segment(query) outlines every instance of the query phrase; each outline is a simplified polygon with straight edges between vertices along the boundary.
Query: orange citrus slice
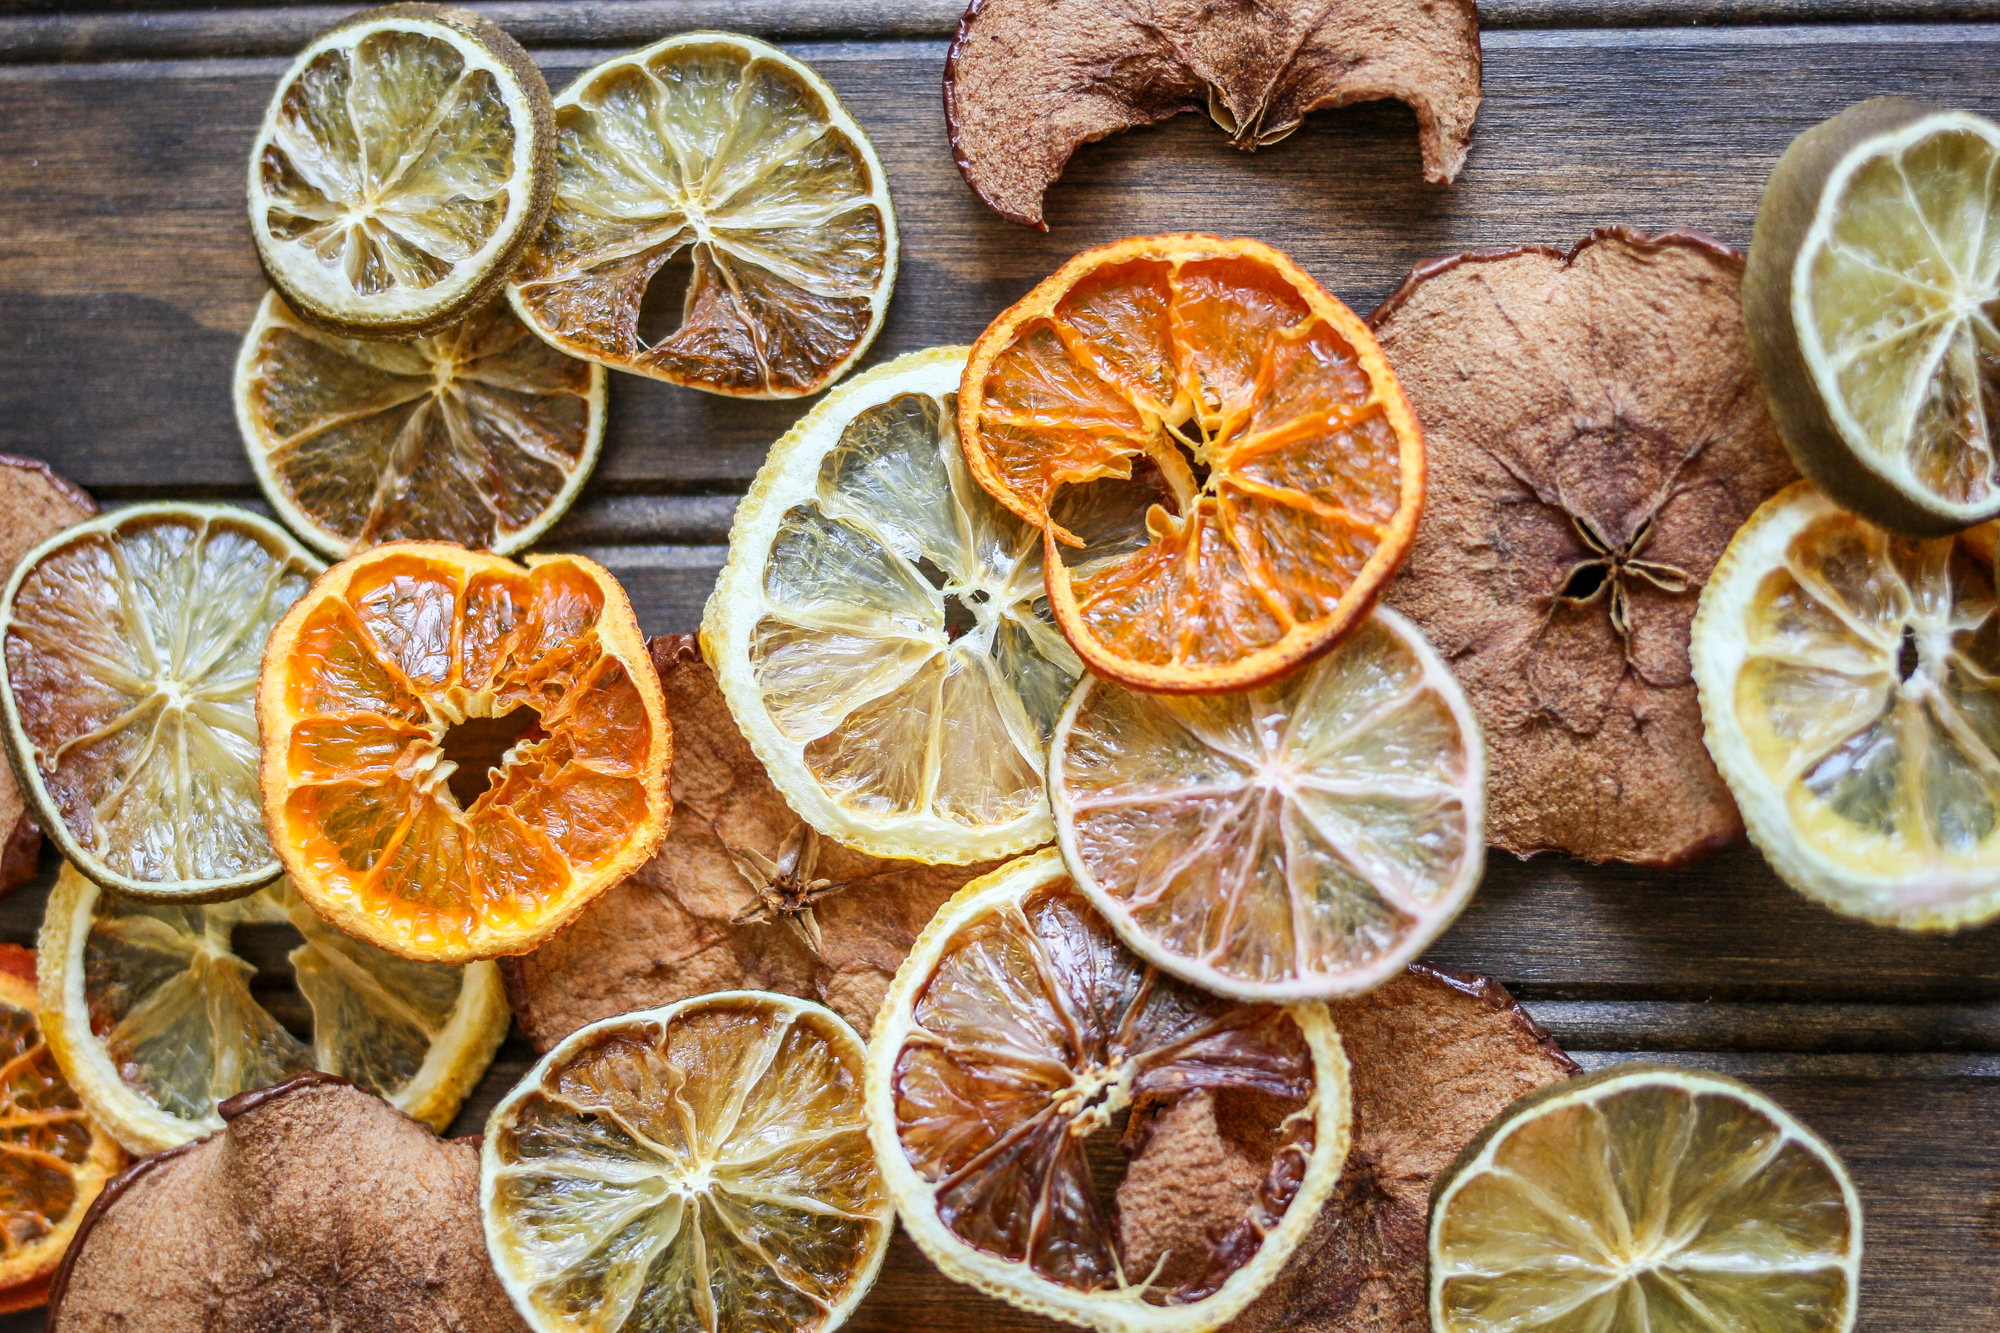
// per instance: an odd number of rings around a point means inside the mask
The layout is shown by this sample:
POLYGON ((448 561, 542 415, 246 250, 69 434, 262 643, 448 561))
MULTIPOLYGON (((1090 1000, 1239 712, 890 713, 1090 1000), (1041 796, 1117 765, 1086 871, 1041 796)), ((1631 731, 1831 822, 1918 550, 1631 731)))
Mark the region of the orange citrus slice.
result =
POLYGON ((301 896, 324 917, 362 940, 419 961, 462 962, 532 949, 651 855, 666 828, 671 734, 657 678, 626 595, 605 569, 579 556, 534 556, 526 564, 439 543, 391 543, 334 566, 292 609, 271 636, 259 688, 263 802, 272 841, 301 896))
POLYGON ((1355 315, 1282 254, 1253 240, 1172 235, 1124 240, 1080 254, 992 323, 973 348, 959 394, 959 434, 971 473, 997 500, 1046 533, 1049 601, 1064 635, 1093 673, 1146 690, 1205 693, 1239 691, 1270 680, 1324 650, 1360 621, 1409 548, 1424 493, 1424 458, 1420 427, 1372 335, 1355 315), (1095 480, 1126 477, 1163 484, 1170 502, 1150 509, 1146 544, 1110 557, 1063 555, 1084 542, 1064 524, 1064 501, 1095 480))

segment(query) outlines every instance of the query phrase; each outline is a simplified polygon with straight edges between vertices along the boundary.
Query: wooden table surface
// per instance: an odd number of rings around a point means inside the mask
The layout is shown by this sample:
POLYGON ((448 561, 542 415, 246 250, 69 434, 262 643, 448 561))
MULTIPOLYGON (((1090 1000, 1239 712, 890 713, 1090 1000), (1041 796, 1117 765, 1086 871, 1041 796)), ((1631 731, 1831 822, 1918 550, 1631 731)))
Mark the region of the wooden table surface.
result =
MULTIPOLYGON (((939 76, 959 0, 558 0, 479 5, 530 46, 556 89, 603 56, 679 30, 729 27, 777 40, 828 78, 875 141, 902 221, 902 274, 871 363, 923 345, 971 341, 992 315, 1079 249, 1128 234, 1196 228, 1275 243, 1363 313, 1427 256, 1519 242, 1571 243, 1596 225, 1693 226, 1745 246, 1764 175, 1793 135, 1862 97, 1901 92, 2000 115, 2000 0, 1493 0, 1483 6, 1484 99, 1467 168, 1453 187, 1422 182, 1412 113, 1393 102, 1315 114, 1293 138, 1254 156, 1234 151, 1206 119, 1189 116, 1083 148, 1050 194, 1046 235, 1004 221, 973 200, 952 166, 940 107, 939 76)), ((1747 1077, 1806 1119, 1844 1154, 1864 1199, 1867 1245, 1861 1327, 1939 1333, 2000 1328, 2000 928, 1926 939, 1846 922, 1795 896, 1744 846, 1679 871, 1595 867, 1558 858, 1496 859, 1476 900, 1430 957, 1502 979, 1587 1067, 1644 1054, 1747 1077)), ((243 161, 262 108, 291 53, 346 6, 265 4, 175 10, 154 0, 0 0, 0 451, 43 457, 108 504, 173 496, 262 505, 231 416, 229 373, 263 284, 243 217, 243 161)), ((691 630, 722 558, 731 509, 773 440, 802 410, 798 403, 742 403, 614 375, 607 442, 584 499, 544 544, 596 557, 624 581, 648 633, 691 630)), ((943 1281, 900 1239, 881 1282, 850 1327, 872 1333, 913 1327, 990 1332, 1056 1328, 943 1281)), ((473 1132, 531 1054, 516 1035, 459 1117, 456 1133, 473 1132)), ((48 877, 0 904, 0 937, 32 944, 48 877)), ((0 1333, 40 1329, 39 1314, 0 1318, 0 1333)))

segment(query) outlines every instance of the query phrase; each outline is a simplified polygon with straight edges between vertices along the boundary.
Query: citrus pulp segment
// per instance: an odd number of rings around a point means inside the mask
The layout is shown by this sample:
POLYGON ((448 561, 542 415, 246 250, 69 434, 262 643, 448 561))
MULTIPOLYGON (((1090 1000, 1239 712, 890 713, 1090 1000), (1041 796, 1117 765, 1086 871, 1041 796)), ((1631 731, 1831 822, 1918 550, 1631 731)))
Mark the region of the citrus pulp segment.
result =
POLYGON ((167 503, 131 507, 67 528, 23 556, 0 599, 0 683, 10 757, 30 803, 68 860, 99 883, 138 897, 202 901, 246 893, 280 874, 258 802, 255 691, 265 642, 272 629, 323 567, 278 527, 252 514, 229 508, 167 503))
POLYGON ((836 1014, 811 1002, 762 992, 725 991, 598 1021, 562 1040, 496 1107, 486 1127, 481 1162, 481 1206, 489 1254, 510 1298, 536 1333, 616 1333, 620 1329, 785 1330, 826 1333, 842 1324, 872 1283, 887 1248, 894 1216, 862 1122, 863 1041, 836 1014))
POLYGON ((1349 1101, 1347 1060, 1324 1004, 1249 1005, 1197 991, 1166 977, 1125 949, 1068 878, 1053 849, 1017 860, 968 885, 940 910, 896 975, 869 1042, 868 1130, 905 1229, 942 1272, 1027 1309, 1112 1333, 1192 1333, 1228 1322, 1276 1276, 1320 1212, 1348 1151, 1349 1101), (1102 1189, 1087 1145, 1117 1140, 1130 1159, 1115 1189, 1102 1189))
POLYGON ((271 638, 259 690, 263 801, 273 840, 300 895, 335 926, 391 952, 417 961, 461 962, 531 949, 650 856, 666 829, 671 733, 657 679, 628 600, 608 571, 581 556, 530 556, 526 565, 440 542, 381 545, 336 566, 299 601, 271 638))
POLYGON ((481 962, 461 968, 402 960, 335 930, 304 904, 285 881, 218 905, 150 904, 105 892, 66 865, 50 897, 41 932, 41 1006, 50 1049, 94 1118, 134 1154, 163 1151, 219 1131, 221 1102, 315 1069, 353 1081, 441 1132, 485 1070, 507 1030, 510 1015, 496 964, 481 962), (286 955, 292 982, 277 992, 251 987, 259 967, 239 953, 253 942, 239 931, 301 937, 286 955), (310 1036, 294 1036, 280 1019, 310 1012, 310 1036))
POLYGON ((1803 481, 1768 501, 1740 530, 1711 577, 1693 625, 1691 651, 1710 751, 1737 800, 1750 836, 1787 883, 1839 912, 1909 929, 1951 929, 1984 922, 2000 912, 2000 628, 1991 569, 1971 542, 1897 538, 1840 509, 1803 481))
POLYGON ((458 320, 494 295, 545 218, 555 187, 555 140, 550 94, 534 61, 498 27, 464 9, 430 4, 399 4, 358 13, 309 42, 280 79, 252 147, 247 178, 251 229, 265 271, 302 319, 350 336, 403 337, 437 330, 458 320))
POLYGON ((1838 502, 1873 522, 1916 536, 1939 536, 2000 514, 2000 125, 1975 115, 1893 97, 1865 102, 1800 136, 1779 160, 1760 205, 1745 287, 1745 320, 1774 413, 1800 469, 1838 502))
MULTIPOLYGON (((959 451, 953 401, 966 353, 959 347, 907 354, 837 388, 777 443, 735 516, 728 559, 703 614, 702 643, 731 711, 787 802, 822 833, 879 857, 961 864, 1002 856, 1046 842, 1053 834, 1043 780, 1047 738, 1081 666, 1047 616, 1040 533, 999 507, 972 482, 959 451)), ((1074 520, 1106 548, 1143 539, 1141 510, 1113 502, 1074 520)))
POLYGON ((45 1304, 49 1281, 94 1199, 124 1162, 117 1142, 90 1118, 50 1052, 37 1015, 36 954, 17 945, 0 945, 0 1120, 0 1199, 5 1199, 4 1226, 0 1226, 0 1314, 45 1304))
POLYGON ((1126 240, 1080 254, 992 323, 972 349, 959 400, 959 432, 972 474, 993 497, 1046 534, 1050 606, 1065 636, 1092 672, 1136 688, 1174 692, 1227 692, 1267 682, 1323 650, 1358 623, 1408 550, 1422 503, 1425 459, 1419 426, 1373 336, 1357 317, 1282 254, 1255 241, 1174 234, 1126 240), (1085 551, 1062 507, 1078 488, 1134 475, 1135 465, 1160 493, 1146 520, 1146 543, 1108 555, 1085 551))
POLYGON ((762 41, 734 34, 695 32, 675 36, 586 70, 555 99, 560 184, 546 223, 509 283, 509 297, 525 319, 558 348, 619 369, 715 393, 752 398, 788 398, 813 393, 838 379, 864 352, 880 328, 897 270, 897 231, 885 175, 869 139, 813 70, 762 41), (659 298, 678 295, 670 313, 659 298))
POLYGON ((1379 607, 1347 638, 1304 670, 1248 693, 1220 696, 1149 695, 1089 677, 1079 684, 1054 732, 1048 769, 1059 844, 1078 885, 1131 949, 1182 980, 1243 999, 1327 998, 1370 990, 1397 973, 1451 923, 1480 880, 1484 852, 1485 753, 1476 717, 1448 668, 1413 625, 1395 612, 1379 607))
POLYGON ((1854 1325, 1862 1245, 1860 1200, 1833 1150, 1769 1099, 1732 1078, 1695 1070, 1634 1061, 1532 1092, 1501 1113, 1438 1179, 1430 1219, 1430 1323, 1437 1333, 1601 1333, 1608 1329, 1688 1333, 1725 1329, 1844 1333, 1854 1325))
POLYGON ((434 334, 398 341, 349 339, 326 333, 302 322, 274 291, 266 294, 239 353, 234 384, 237 422, 265 497, 307 542, 337 559, 384 541, 445 540, 506 555, 533 542, 567 509, 595 463, 604 428, 605 376, 603 368, 564 355, 535 336, 499 301, 434 334))

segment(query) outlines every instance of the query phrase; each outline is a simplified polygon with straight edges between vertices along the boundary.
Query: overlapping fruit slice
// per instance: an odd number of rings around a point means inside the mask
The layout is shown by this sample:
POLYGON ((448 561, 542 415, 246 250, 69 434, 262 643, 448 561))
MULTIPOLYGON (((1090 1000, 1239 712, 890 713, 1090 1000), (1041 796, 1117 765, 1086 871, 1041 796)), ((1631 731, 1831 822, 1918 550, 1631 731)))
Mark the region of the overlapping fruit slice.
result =
MULTIPOLYGON (((821 832, 878 856, 961 865, 1045 843, 1052 834, 1042 770, 1048 735, 1080 667, 1047 615, 1039 533, 999 507, 971 481, 959 451, 951 400, 964 364, 963 348, 939 348, 907 355, 839 387, 776 444, 737 513, 727 562, 705 611, 701 638, 731 711, 787 802, 821 832)), ((1080 491, 1068 520, 1106 551, 1143 542, 1142 505, 1080 491)))
POLYGON ((536 1333, 610 1333, 640 1329, 826 1333, 842 1324, 875 1279, 892 1231, 892 1212, 862 1119, 862 1040, 831 1011, 810 1002, 763 992, 727 991, 598 1021, 559 1043, 493 1111, 482 1148, 481 1200, 488 1250, 509 1297, 536 1333))
POLYGON ((564 355, 533 335, 503 303, 495 303, 437 334, 401 341, 356 340, 323 333, 300 321, 275 293, 268 293, 243 343, 236 370, 235 399, 239 429, 265 495, 296 532, 336 559, 387 540, 446 540, 503 554, 528 546, 566 510, 595 462, 604 427, 604 369, 564 355))
POLYGON ((32 1308, 46 1303, 51 1278, 91 1204, 124 1160, 117 1142, 88 1116, 47 1045, 37 1016, 36 954, 15 944, 0 944, 0 1203, 4 1203, 0 1228, 0 1314, 32 1308))
POLYGON ((965 887, 933 920, 895 978, 870 1040, 867 1100, 869 1131, 906 1229, 943 1272, 1026 1308, 1116 1333, 1213 1330, 1236 1314, 1276 1275, 1318 1214, 1348 1152, 1349 1100, 1346 1057, 1323 1004, 1250 1005, 1194 990, 1162 975, 1127 950, 1069 880, 1055 851, 1014 861, 965 887), (1108 1189, 1092 1157, 1115 1141, 1131 1159, 1108 1189))
POLYGON ((66 865, 50 897, 41 932, 41 1001, 50 1048, 94 1118, 135 1154, 162 1151, 213 1133, 224 1124, 217 1107, 231 1097, 315 1069, 351 1080, 440 1131, 447 1126, 504 1038, 510 1017, 497 965, 481 962, 461 968, 403 960, 334 930, 307 907, 284 880, 238 900, 212 905, 147 904, 105 892, 66 865), (289 984, 258 977, 260 960, 292 938, 289 984), (284 1024, 309 1018, 309 1029, 296 1036, 284 1024))
POLYGON ((2000 612, 1994 593, 1990 532, 1926 541, 1897 538, 1840 509, 1804 481, 1771 498, 1739 531, 1707 584, 1693 628, 1691 654, 1710 750, 1741 809, 1750 835, 1784 879, 1837 911, 1911 929, 1950 929, 1987 921, 2000 912, 2000 612))
POLYGON ((1274 678, 1332 644, 1364 615, 1409 548, 1423 496, 1423 445, 1417 422, 1372 336, 1358 318, 1283 255, 1254 241, 1175 235, 1125 240, 1078 255, 990 325, 972 350, 959 400, 959 431, 973 476, 1002 504, 1046 532, 1049 602, 1065 636, 1094 673, 1142 689, 1177 692, 1238 691, 1274 678), (1169 494, 1148 516, 1146 544, 1110 555, 1064 553, 1084 542, 1060 511, 1066 490, 1132 473, 1161 478, 1169 494))
POLYGON ((587 70, 556 98, 559 188, 547 222, 510 281, 510 297, 522 315, 556 346, 609 366, 707 391, 751 398, 797 397, 832 384, 864 352, 881 325, 897 269, 897 231, 884 173, 870 143, 829 86, 804 64, 752 37, 702 32, 672 37, 587 70))
POLYGON ((607 570, 579 556, 534 556, 524 568, 506 559, 439 543, 394 543, 337 565, 299 602, 271 638, 259 691, 264 806, 274 843, 302 897, 335 925, 386 950, 420 961, 460 962, 531 949, 650 855, 665 830, 669 804, 664 781, 672 742, 658 681, 626 596, 607 570))
POLYGON ((533 59, 500 28, 462 8, 407 2, 358 13, 314 38, 281 77, 250 153, 248 189, 251 231, 266 272, 301 317, 335 332, 352 336, 403 337, 434 331, 461 319, 493 295, 545 218, 555 186, 555 146, 550 93, 533 59))
POLYGON ((1438 1333, 1603 1333, 1607 1330, 1700 1333, 1721 1330, 1845 1333, 1854 1326, 1862 1249, 1860 1201, 1838 1158, 1821 1140, 1770 1100, 1737 1080, 1699 1071, 1634 1061, 1532 1092, 1502 1112, 1440 1177, 1432 1202, 1430 1238, 1430 1325, 1438 1333))
POLYGON ((322 566, 276 525, 241 510, 179 504, 139 505, 68 528, 24 555, 0 604, 8 743, 27 798, 70 862, 98 882, 142 898, 202 900, 240 895, 282 871, 267 839, 257 789, 257 733, 253 705, 265 639, 322 566))
POLYGON ((1380 607, 1329 655, 1273 685, 1238 695, 1181 697, 1147 694, 1088 678, 1079 685, 1053 737, 1049 781, 1061 846, 1078 884, 1133 949, 1176 976, 1228 995, 1269 1000, 1346 995, 1371 989, 1400 970, 1448 925, 1476 888, 1483 867, 1486 754, 1474 713, 1446 666, 1409 621, 1380 607))

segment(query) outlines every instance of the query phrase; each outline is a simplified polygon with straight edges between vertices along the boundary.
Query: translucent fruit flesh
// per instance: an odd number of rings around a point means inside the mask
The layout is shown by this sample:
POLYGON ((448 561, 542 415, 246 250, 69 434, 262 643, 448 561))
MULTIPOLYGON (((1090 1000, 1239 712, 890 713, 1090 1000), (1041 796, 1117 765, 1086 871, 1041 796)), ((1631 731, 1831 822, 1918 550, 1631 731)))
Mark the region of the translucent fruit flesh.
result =
POLYGON ((669 40, 587 71, 557 99, 559 190, 547 223, 512 280, 512 298, 526 317, 559 346, 607 365, 715 392, 760 397, 791 397, 813 392, 839 376, 875 335, 896 269, 894 221, 881 169, 861 131, 811 70, 761 42, 731 36, 699 34, 669 40), (680 291, 678 318, 662 333, 640 309, 655 281, 680 291), (683 255, 687 276, 660 270, 683 255))
POLYGON ((892 1215, 861 1119, 861 1041, 820 1006, 756 992, 727 992, 597 1023, 564 1041, 495 1112, 484 1140, 482 1190, 489 1249, 516 1305, 539 1333, 611 1333, 623 1329, 696 1329, 711 1333, 822 1333, 837 1326, 871 1282, 887 1243, 892 1215))
POLYGON ((1340 636, 1366 609, 1409 545, 1422 495, 1422 438, 1391 372, 1360 320, 1277 253, 1254 242, 1189 236, 1134 239, 1081 255, 986 330, 968 365, 960 424, 973 474, 996 499, 1048 532, 1050 594, 1065 635, 1094 672, 1139 688, 1209 692, 1243 688, 1281 673, 1340 636), (1061 555, 1077 538, 1054 510, 1065 488, 1128 474, 1140 459, 1152 463, 1172 494, 1147 517, 1150 542, 1107 559, 1061 555))
POLYGON ((336 568, 274 638, 261 696, 268 811, 276 840, 302 896, 341 927, 402 956, 432 961, 464 961, 532 947, 648 855, 664 829, 669 733, 657 682, 624 594, 602 568, 576 557, 538 557, 527 568, 441 544, 381 546, 336 568), (451 733, 467 721, 507 718, 525 708, 533 718, 489 770, 489 786, 467 802, 455 791, 451 733))
POLYGON ((1976 117, 1947 113, 1887 138, 1836 175, 1797 262, 1794 302, 1802 349, 1842 436, 1872 467, 1912 494, 1967 511, 1990 511, 2000 495, 1995 449, 2000 423, 2000 129, 1976 117))
POLYGON ((316 1069, 349 1079, 441 1131, 486 1066, 505 1031, 506 1012, 497 972, 490 963, 461 968, 402 960, 328 927, 282 882, 244 898, 211 905, 148 904, 104 894, 66 868, 54 895, 42 942, 53 967, 48 1007, 62 1016, 53 1044, 95 1114, 133 1152, 162 1151, 221 1129, 217 1106, 231 1096, 316 1069), (241 955, 240 929, 288 929, 303 939, 285 955, 293 974, 291 988, 251 990, 258 967, 241 955), (293 1036, 279 1016, 295 1017, 301 1004, 311 1016, 309 1037, 293 1036))
POLYGON ((9 717, 20 767, 34 771, 30 794, 71 858, 95 878, 141 895, 205 897, 244 891, 278 874, 258 799, 254 696, 266 638, 319 567, 273 525, 239 511, 160 504, 141 507, 72 528, 25 558, 12 594, 5 631, 9 717))
POLYGON ((1400 969, 1445 927, 1470 895, 1483 865, 1484 756, 1476 721, 1450 673, 1407 621, 1380 609, 1330 653, 1299 673, 1248 694, 1210 697, 1149 695, 1099 681, 1081 687, 1057 734, 1050 761, 1059 839, 1078 880, 1134 949, 1188 981, 1247 998, 1323 997, 1365 991, 1400 969))
POLYGON ((238 419, 266 494, 306 540, 337 558, 388 540, 443 540, 503 554, 528 544, 562 512, 594 462, 602 429, 604 371, 547 346, 499 302, 438 334, 404 341, 347 340, 303 324, 273 292, 266 297, 238 362, 238 419))
POLYGON ((1438 1333, 1598 1333, 1608 1329, 1648 1329, 1656 1333, 1712 1333, 1716 1329, 1833 1333, 1852 1327, 1860 1240, 1854 1197, 1830 1152, 1740 1085, 1691 1073, 1618 1080, 1514 1116, 1465 1172, 1446 1179, 1432 1222, 1432 1309, 1438 1333))

